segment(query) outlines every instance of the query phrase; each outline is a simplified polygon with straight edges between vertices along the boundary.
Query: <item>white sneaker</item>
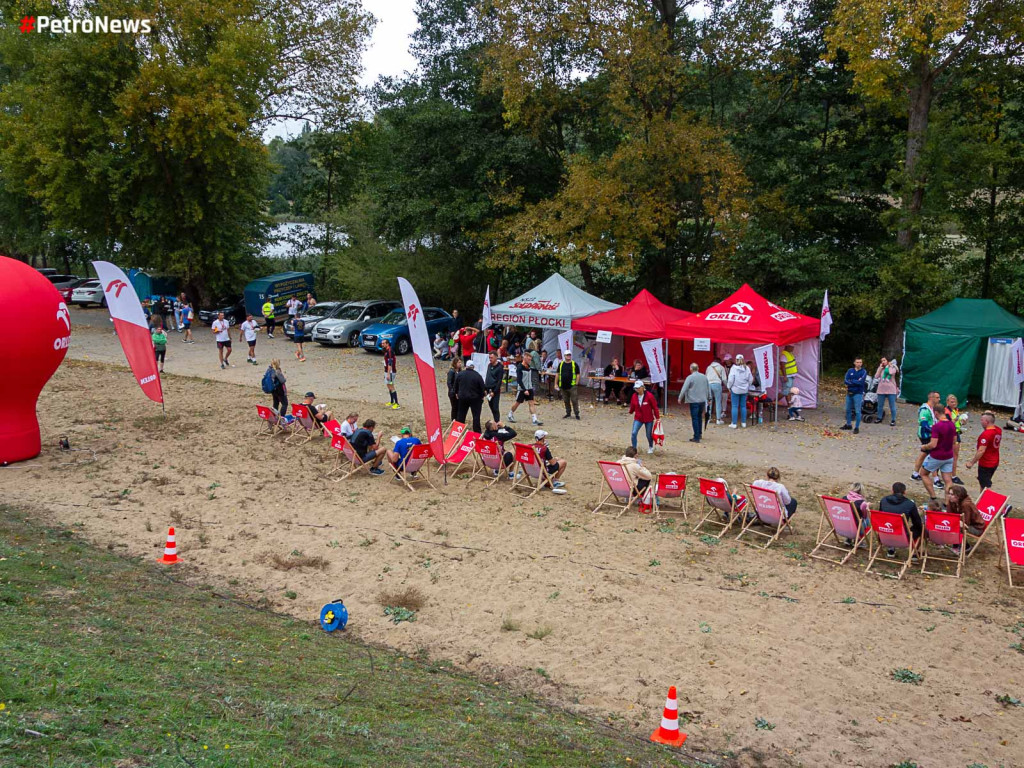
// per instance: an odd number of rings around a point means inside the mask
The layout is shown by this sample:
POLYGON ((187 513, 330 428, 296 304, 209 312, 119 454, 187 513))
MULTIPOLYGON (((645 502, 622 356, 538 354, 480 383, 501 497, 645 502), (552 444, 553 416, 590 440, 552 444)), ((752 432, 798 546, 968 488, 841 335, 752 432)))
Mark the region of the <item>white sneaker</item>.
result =
POLYGON ((653 446, 651 447, 649 447, 647 451, 648 454, 652 454, 656 451, 655 450, 653 446))
POLYGON ((738 426, 734 423, 730 423, 732 424, 729 424, 729 428, 734 429, 738 428, 736 427, 738 426))
POLYGON ((722 425, 724 424, 723 420, 719 419, 717 419, 716 422, 717 425, 722 425))
POLYGON ((740 427, 744 429, 747 428, 747 424, 746 422, 742 422, 740 427))
POLYGON ((507 420, 511 423, 515 423, 516 421, 514 416, 515 415, 510 412, 507 416, 507 420))

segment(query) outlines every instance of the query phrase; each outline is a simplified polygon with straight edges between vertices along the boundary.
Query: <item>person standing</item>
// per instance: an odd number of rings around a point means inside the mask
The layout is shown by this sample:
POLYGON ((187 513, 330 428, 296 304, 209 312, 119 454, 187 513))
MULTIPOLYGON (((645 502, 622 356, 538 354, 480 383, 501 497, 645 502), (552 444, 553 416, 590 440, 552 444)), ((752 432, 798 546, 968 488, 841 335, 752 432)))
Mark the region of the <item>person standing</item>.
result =
POLYGON ((938 419, 932 427, 930 442, 921 447, 922 454, 926 454, 923 462, 921 474, 923 483, 931 499, 936 499, 935 488, 944 488, 952 485, 952 478, 956 432, 955 426, 945 411, 941 410, 936 413, 938 419), (932 480, 932 475, 936 472, 941 473, 942 482, 932 480))
POLYGON ((192 327, 194 316, 194 312, 190 302, 186 300, 181 310, 182 326, 184 333, 183 343, 195 343, 192 334, 192 327))
POLYGON ((896 377, 898 373, 898 366, 895 359, 889 361, 886 357, 882 357, 875 376, 878 381, 877 393, 879 400, 879 411, 875 421, 880 424, 884 421, 886 402, 888 401, 891 417, 890 426, 894 427, 896 423, 896 399, 899 393, 899 388, 896 382, 896 377))
POLYGON ((710 389, 707 377, 699 371, 699 365, 691 362, 690 373, 684 381, 678 397, 678 403, 686 402, 689 406, 693 431, 693 436, 690 441, 696 443, 701 443, 704 415, 710 395, 710 389))
POLYGON ((397 373, 396 364, 396 356, 389 341, 385 340, 382 344, 384 371, 384 380, 389 393, 389 407, 395 410, 399 409, 398 399, 395 382, 397 373))
POLYGON ((184 309, 189 303, 187 296, 184 292, 181 292, 178 298, 178 326, 177 330, 180 334, 184 329, 184 309))
POLYGON ((846 430, 853 429, 854 434, 858 434, 861 422, 863 397, 867 389, 867 371, 863 369, 863 361, 860 357, 854 360, 854 366, 847 371, 844 378, 847 389, 845 405, 845 413, 846 423, 839 429, 846 430), (855 425, 850 425, 855 419, 855 425))
POLYGON ((949 419, 954 425, 956 432, 956 440, 954 446, 954 451, 952 473, 952 479, 954 484, 963 485, 962 480, 958 476, 958 469, 960 448, 962 441, 962 430, 963 424, 968 420, 968 415, 960 411, 958 405, 958 400, 954 394, 948 394, 946 402, 945 413, 949 419))
POLYGON ((530 357, 526 356, 517 360, 518 365, 516 370, 517 384, 517 395, 516 400, 511 407, 508 417, 509 422, 515 423, 514 413, 521 403, 526 402, 531 415, 532 424, 540 427, 542 423, 538 418, 535 398, 537 385, 539 381, 539 370, 534 367, 530 357))
POLYGON ((456 421, 458 416, 457 377, 463 369, 463 362, 461 357, 456 355, 452 357, 446 380, 448 396, 450 404, 450 411, 451 421, 456 421))
POLYGON ((293 295, 288 300, 286 304, 289 318, 290 321, 294 322, 301 306, 301 302, 297 297, 293 295))
POLYGON ((228 322, 225 318, 224 312, 219 312, 217 318, 211 325, 211 329, 214 334, 217 344, 221 370, 230 367, 234 367, 229 361, 231 350, 230 327, 228 322))
MULTIPOLYGON (((494 422, 500 420, 500 397, 505 375, 505 367, 499 359, 497 351, 490 351, 489 360, 485 375, 485 383, 486 395, 494 422)), ((517 360, 518 365, 517 370, 523 366, 522 360, 517 360)))
POLYGON ((642 427, 645 431, 649 445, 647 453, 652 455, 654 451, 653 429, 654 421, 660 417, 656 399, 653 394, 647 391, 642 381, 638 380, 633 385, 634 391, 629 408, 629 412, 634 418, 631 434, 631 444, 635 449, 637 445, 637 435, 642 427))
POLYGON ((269 296, 261 308, 267 331, 267 335, 268 339, 273 339, 276 322, 275 313, 275 305, 269 296))
POLYGON ((783 349, 780 355, 780 371, 783 377, 781 396, 786 398, 795 384, 795 380, 798 373, 798 365, 794 355, 794 345, 788 344, 783 349))
POLYGON ((735 358, 735 364, 730 368, 727 381, 727 385, 731 395, 731 421, 729 428, 736 429, 738 421, 742 416, 741 428, 747 428, 746 416, 747 412, 746 403, 748 394, 753 382, 753 377, 750 371, 744 363, 743 356, 738 354, 735 358))
POLYGON ((465 369, 457 377, 458 416, 457 420, 465 424, 468 412, 472 412, 473 420, 473 432, 482 433, 480 418, 485 391, 484 380, 476 370, 474 362, 470 359, 465 365, 465 369))
POLYGON ((578 396, 578 384, 580 373, 579 365, 573 360, 571 350, 563 353, 563 359, 557 370, 557 380, 560 388, 565 409, 565 418, 570 418, 575 412, 575 419, 580 420, 578 396))
POLYGON ((240 328, 239 341, 245 340, 248 346, 248 353, 247 362, 256 365, 257 363, 255 351, 259 327, 253 318, 252 314, 248 314, 245 321, 241 324, 240 328))
POLYGON ((270 364, 268 371, 271 375, 271 379, 273 383, 272 395, 273 401, 273 408, 278 411, 281 416, 287 416, 288 404, 286 378, 279 359, 273 359, 270 364))
POLYGON ((163 328, 166 326, 165 317, 168 311, 168 307, 164 296, 158 296, 155 302, 152 303, 151 310, 151 326, 154 328, 163 328))
POLYGON ((163 374, 166 353, 167 341, 167 336, 165 330, 162 326, 157 326, 153 331, 151 336, 155 354, 155 358, 159 365, 159 372, 163 374))
POLYGON ((714 414, 717 425, 723 425, 723 388, 727 380, 727 374, 721 362, 720 358, 716 357, 706 370, 705 374, 709 384, 711 399, 714 405, 714 414))
MULTIPOLYGON (((939 408, 940 394, 936 390, 928 393, 927 401, 919 406, 918 417, 918 428, 917 433, 922 446, 927 445, 931 439, 931 430, 935 422, 935 411, 939 408)), ((921 480, 920 470, 928 451, 922 451, 918 453, 911 479, 916 480, 921 480)))
POLYGON ((966 465, 969 470, 976 463, 978 467, 978 481, 982 491, 992 487, 992 478, 999 465, 1000 459, 1000 449, 1002 437, 1002 429, 995 425, 995 414, 991 411, 985 411, 981 416, 982 431, 977 440, 976 452, 966 465))
POLYGON ((463 361, 465 363, 469 361, 474 351, 474 341, 480 332, 476 329, 471 327, 464 327, 459 330, 458 340, 463 361))
POLYGON ((292 317, 293 340, 295 347, 295 356, 301 362, 307 361, 304 354, 305 328, 305 322, 297 315, 292 317))

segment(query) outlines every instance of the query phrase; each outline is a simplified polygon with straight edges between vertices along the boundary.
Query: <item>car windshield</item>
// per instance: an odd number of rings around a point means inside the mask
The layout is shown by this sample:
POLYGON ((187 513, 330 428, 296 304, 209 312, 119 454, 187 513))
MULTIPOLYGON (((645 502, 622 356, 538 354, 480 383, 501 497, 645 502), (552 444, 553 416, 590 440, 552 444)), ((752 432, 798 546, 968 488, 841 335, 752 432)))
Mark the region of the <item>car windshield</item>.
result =
POLYGON ((77 287, 88 288, 93 288, 99 286, 99 280, 88 280, 77 287))
POLYGON ((365 308, 356 304, 352 306, 348 306, 341 310, 335 317, 340 320, 350 321, 358 319, 365 308))
POLYGON ((223 297, 216 302, 215 301, 215 306, 220 307, 229 307, 233 305, 237 302, 237 298, 227 297, 223 297))
POLYGON ((335 305, 331 304, 318 304, 308 309, 307 314, 308 316, 319 317, 325 316, 335 308, 335 305))
POLYGON ((388 313, 380 322, 381 324, 395 326, 402 326, 406 325, 406 319, 404 311, 395 310, 388 313))

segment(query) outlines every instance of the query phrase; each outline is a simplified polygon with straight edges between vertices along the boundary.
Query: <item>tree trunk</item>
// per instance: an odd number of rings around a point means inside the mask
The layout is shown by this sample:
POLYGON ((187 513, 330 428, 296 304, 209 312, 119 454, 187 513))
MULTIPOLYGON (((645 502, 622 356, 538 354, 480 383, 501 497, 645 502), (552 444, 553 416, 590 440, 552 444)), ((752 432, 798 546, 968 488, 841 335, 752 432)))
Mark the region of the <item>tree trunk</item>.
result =
POLYGON ((582 278, 584 283, 584 289, 589 293, 596 293, 595 289, 593 271, 591 264, 586 261, 581 261, 579 264, 582 278))
POLYGON ((902 249, 909 250, 916 244, 919 232, 920 214, 923 205, 925 186, 919 170, 919 164, 926 136, 934 90, 934 74, 930 70, 927 61, 923 61, 919 69, 919 83, 911 90, 908 114, 908 124, 904 168, 904 189, 900 225, 897 235, 897 242, 902 249))
MULTIPOLYGON (((983 268, 981 293, 982 297, 987 299, 992 297, 992 274, 995 260, 994 241, 996 225, 999 172, 999 165, 993 164, 990 174, 990 181, 983 268)), ((997 118, 994 129, 994 143, 998 145, 1000 138, 1001 121, 997 118)), ((1000 105, 1002 105, 1003 88, 1000 86, 1000 105)))

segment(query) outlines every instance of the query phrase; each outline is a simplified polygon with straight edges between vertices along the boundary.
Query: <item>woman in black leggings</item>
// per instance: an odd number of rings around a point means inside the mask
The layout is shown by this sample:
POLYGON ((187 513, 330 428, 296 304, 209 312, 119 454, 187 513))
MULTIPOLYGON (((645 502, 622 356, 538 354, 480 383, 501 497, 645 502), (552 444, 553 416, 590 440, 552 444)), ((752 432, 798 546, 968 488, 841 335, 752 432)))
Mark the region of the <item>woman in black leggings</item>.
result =
POLYGON ((451 421, 457 421, 458 405, 458 401, 456 395, 456 386, 455 382, 458 375, 464 368, 463 360, 456 355, 452 360, 447 376, 447 384, 448 396, 451 408, 451 421))
POLYGON ((273 402, 273 408, 278 411, 281 416, 287 415, 288 402, 287 395, 286 378, 282 371, 279 359, 272 359, 271 364, 272 374, 275 384, 272 394, 273 402))

